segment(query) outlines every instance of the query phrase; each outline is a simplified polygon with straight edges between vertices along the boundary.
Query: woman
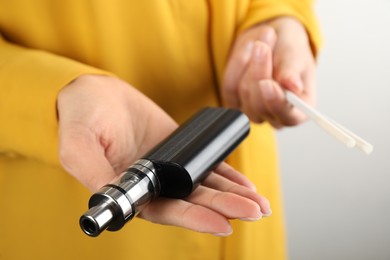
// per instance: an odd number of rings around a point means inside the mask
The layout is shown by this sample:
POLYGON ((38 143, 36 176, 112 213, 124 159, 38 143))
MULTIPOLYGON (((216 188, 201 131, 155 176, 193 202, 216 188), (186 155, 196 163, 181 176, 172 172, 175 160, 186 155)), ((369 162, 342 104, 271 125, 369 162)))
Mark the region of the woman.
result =
POLYGON ((278 128, 302 123, 305 117, 285 102, 283 88, 293 91, 310 103, 314 103, 314 58, 319 39, 310 1, 265 0, 229 1, 98 1, 6 1, 0 0, 0 31, 2 35, 0 46, 0 119, 3 123, 0 132, 0 166, 1 190, 7 198, 1 201, 3 223, 8 223, 3 231, 0 255, 11 259, 68 259, 72 257, 86 259, 111 257, 119 259, 283 259, 285 255, 282 213, 272 126, 278 128), (55 166, 61 166, 77 180, 92 191, 111 181, 136 159, 174 129, 181 122, 202 107, 221 105, 242 109, 254 123, 249 138, 228 158, 228 163, 244 173, 245 177, 224 163, 186 200, 159 199, 149 206, 120 232, 104 234, 96 240, 83 235, 77 226, 77 218, 85 209, 89 193, 55 166), (270 215, 271 210, 267 200, 255 192, 254 186, 271 201, 273 213, 270 218, 258 221, 261 217, 270 215), (151 224, 142 220, 177 226, 201 232, 197 233, 181 228, 151 224))

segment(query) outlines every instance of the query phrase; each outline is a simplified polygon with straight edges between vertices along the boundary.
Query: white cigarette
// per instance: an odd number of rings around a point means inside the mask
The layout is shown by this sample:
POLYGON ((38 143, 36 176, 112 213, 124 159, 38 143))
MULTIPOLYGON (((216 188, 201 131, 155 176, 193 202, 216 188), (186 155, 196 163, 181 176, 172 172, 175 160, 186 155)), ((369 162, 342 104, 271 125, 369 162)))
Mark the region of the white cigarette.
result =
POLYGON ((328 119, 328 120, 345 132, 355 139, 356 143, 356 147, 361 150, 367 154, 368 154, 372 153, 373 149, 373 145, 368 142, 359 136, 352 132, 350 131, 352 130, 347 129, 343 126, 333 120, 329 118, 328 119))
POLYGON ((286 97, 289 102, 304 113, 326 131, 331 135, 350 148, 354 147, 358 148, 367 154, 370 154, 373 150, 373 146, 369 143, 346 128, 333 120, 322 114, 317 110, 312 107, 306 103, 293 93, 289 91, 286 91, 286 97))

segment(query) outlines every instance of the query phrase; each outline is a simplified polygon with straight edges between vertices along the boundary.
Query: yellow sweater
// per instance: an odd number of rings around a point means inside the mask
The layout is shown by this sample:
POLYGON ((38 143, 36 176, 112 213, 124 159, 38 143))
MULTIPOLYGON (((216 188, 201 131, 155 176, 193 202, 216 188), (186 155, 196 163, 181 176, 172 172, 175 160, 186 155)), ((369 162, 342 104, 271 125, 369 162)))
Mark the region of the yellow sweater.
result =
POLYGON ((100 1, 76 0, 59 1, 53 0, 0 0, 0 217, 2 225, 0 240, 0 259, 211 259, 283 259, 285 255, 284 230, 273 133, 267 124, 253 126, 250 136, 234 153, 228 161, 238 168, 257 184, 258 190, 271 200, 273 213, 271 217, 255 223, 233 221, 234 233, 226 239, 173 227, 161 226, 137 219, 132 221, 121 231, 114 233, 107 232, 94 239, 85 236, 78 227, 78 217, 86 209, 89 192, 61 169, 58 159, 57 125, 55 103, 58 90, 81 74, 95 73, 100 74, 112 73, 125 80, 142 91, 180 122, 204 105, 219 105, 218 89, 229 51, 237 33, 259 22, 282 15, 294 16, 306 26, 314 47, 318 44, 318 34, 312 11, 312 0, 210 0, 206 1, 166 0, 135 1, 125 0, 100 1))

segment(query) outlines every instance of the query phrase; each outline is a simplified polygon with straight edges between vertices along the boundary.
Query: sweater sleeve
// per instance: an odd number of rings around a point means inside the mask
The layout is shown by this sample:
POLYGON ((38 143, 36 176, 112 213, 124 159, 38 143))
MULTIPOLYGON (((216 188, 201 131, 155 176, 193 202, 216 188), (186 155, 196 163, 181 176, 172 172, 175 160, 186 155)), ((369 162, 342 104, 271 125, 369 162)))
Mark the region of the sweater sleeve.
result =
POLYGON ((308 33, 314 55, 316 55, 321 44, 321 37, 316 17, 314 11, 314 0, 254 0, 250 1, 247 14, 239 27, 239 32, 254 25, 257 23, 265 21, 281 16, 290 16, 299 20, 305 27, 308 33))
POLYGON ((52 164, 59 164, 58 155, 58 132, 56 102, 57 93, 63 87, 82 74, 108 74, 108 73, 75 61, 43 51, 24 48, 10 43, 0 37, 0 154, 10 154, 37 159, 52 164))

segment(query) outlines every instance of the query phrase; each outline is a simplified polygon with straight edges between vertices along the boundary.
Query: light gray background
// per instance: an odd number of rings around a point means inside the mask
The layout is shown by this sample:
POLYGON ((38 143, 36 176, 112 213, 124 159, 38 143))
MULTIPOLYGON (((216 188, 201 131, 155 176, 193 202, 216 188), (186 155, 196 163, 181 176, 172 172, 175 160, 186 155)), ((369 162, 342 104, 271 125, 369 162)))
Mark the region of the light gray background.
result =
POLYGON ((282 130, 278 134, 289 248, 290 260, 355 259, 374 260, 390 259, 390 77, 390 0, 317 0, 316 8, 324 38, 324 46, 320 54, 318 72, 318 96, 317 109, 349 128, 374 144, 375 150, 369 157, 357 150, 350 150, 339 143, 312 122, 297 127, 282 130))

